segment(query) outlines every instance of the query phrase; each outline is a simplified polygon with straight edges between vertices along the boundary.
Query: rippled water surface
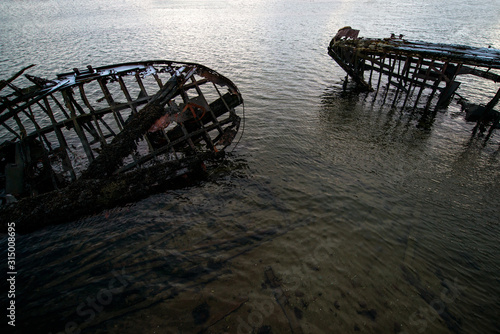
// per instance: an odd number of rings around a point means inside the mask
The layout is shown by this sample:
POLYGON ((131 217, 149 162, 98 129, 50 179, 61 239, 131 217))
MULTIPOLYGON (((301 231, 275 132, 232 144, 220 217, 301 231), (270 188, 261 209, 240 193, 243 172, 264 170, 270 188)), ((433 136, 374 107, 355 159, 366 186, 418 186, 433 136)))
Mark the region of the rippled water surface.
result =
MULTIPOLYGON (((26 333, 70 332, 97 333, 323 333, 491 333, 499 331, 500 297, 500 160, 500 132, 496 132, 486 145, 470 135, 473 124, 466 123, 456 104, 438 113, 430 129, 417 128, 418 116, 374 103, 369 95, 341 91, 345 74, 327 54, 327 45, 338 29, 349 24, 367 37, 388 37, 392 32, 412 39, 500 48, 500 5, 499 1, 432 0, 176 1, 64 1, 0 1, 0 78, 5 79, 26 65, 35 64, 34 74, 49 78, 73 68, 152 59, 167 59, 199 62, 233 79, 245 98, 245 126, 243 138, 226 163, 212 167, 210 178, 193 187, 156 194, 139 202, 104 212, 90 212, 86 219, 17 237, 17 330, 26 333)), ((471 85, 469 93, 479 99, 490 96, 498 88, 471 85)), ((4 279, 1 299, 6 300, 4 279)))

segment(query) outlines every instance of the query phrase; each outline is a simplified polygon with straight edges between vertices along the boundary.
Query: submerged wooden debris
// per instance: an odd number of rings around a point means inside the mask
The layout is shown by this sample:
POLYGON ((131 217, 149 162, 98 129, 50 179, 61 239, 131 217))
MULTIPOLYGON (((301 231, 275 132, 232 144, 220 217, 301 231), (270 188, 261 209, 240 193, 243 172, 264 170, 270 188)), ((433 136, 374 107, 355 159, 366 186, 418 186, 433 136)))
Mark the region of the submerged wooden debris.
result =
MULTIPOLYGON (((461 84, 457 79, 467 75, 472 75, 485 81, 485 85, 500 83, 500 50, 489 48, 481 48, 459 45, 452 45, 405 40, 402 35, 383 39, 359 38, 359 30, 344 27, 338 31, 328 47, 328 53, 346 72, 362 90, 371 91, 383 96, 383 103, 387 102, 389 88, 392 88, 391 96, 392 104, 407 108, 421 108, 427 112, 447 107, 461 84)), ((484 131, 489 127, 486 141, 491 135, 493 130, 500 127, 500 113, 493 109, 500 98, 500 88, 486 105, 473 104, 466 96, 459 99, 466 113, 466 120, 476 122, 474 134, 479 130, 484 131)))
POLYGON ((9 79, 0 81, 0 194, 4 202, 16 202, 0 209, 2 223, 13 220, 30 225, 29 230, 45 223, 74 218, 81 213, 89 214, 88 208, 95 210, 121 203, 160 185, 174 184, 181 176, 202 170, 204 161, 221 157, 236 135, 241 121, 235 110, 243 101, 237 87, 227 78, 203 65, 168 61, 146 61, 93 68, 89 65, 86 69, 58 75, 56 79, 50 80, 23 74, 30 66, 20 71, 9 79), (17 82, 23 79, 31 81, 30 85, 22 89, 17 82))
POLYGON ((301 311, 296 307, 293 309, 281 285, 280 279, 277 278, 273 271, 272 267, 267 267, 264 273, 267 282, 270 286, 273 292, 276 301, 282 310, 289 325, 290 333, 295 334, 299 334, 303 333, 302 328, 297 318, 301 318, 301 311))

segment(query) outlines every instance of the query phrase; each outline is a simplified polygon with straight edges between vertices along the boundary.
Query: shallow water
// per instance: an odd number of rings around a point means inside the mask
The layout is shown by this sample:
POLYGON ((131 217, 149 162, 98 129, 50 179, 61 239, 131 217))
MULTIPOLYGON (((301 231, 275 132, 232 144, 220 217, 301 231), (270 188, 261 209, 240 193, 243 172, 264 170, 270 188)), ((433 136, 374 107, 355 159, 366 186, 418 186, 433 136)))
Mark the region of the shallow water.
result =
MULTIPOLYGON (((1 1, 0 78, 6 78, 28 64, 37 63, 33 73, 49 78, 73 68, 152 59, 168 59, 199 62, 224 74, 238 85, 245 100, 245 128, 243 138, 226 163, 212 168, 210 178, 194 187, 154 195, 139 202, 104 212, 90 212, 86 219, 17 237, 17 328, 24 332, 95 332, 194 333, 204 330, 215 333, 298 333, 400 332, 471 333, 498 333, 500 302, 500 206, 499 131, 485 144, 469 135, 474 124, 466 124, 456 104, 439 113, 430 129, 417 128, 418 114, 405 113, 372 102, 371 96, 341 91, 345 74, 325 52, 336 30, 347 25, 360 29, 363 37, 388 37, 392 32, 412 39, 500 48, 500 4, 496 1, 367 0, 363 1, 149 1, 125 0, 112 2, 98 1, 1 1), (277 283, 269 282, 270 267, 277 283)), ((472 96, 487 97, 497 88, 471 84, 464 90, 472 96)))

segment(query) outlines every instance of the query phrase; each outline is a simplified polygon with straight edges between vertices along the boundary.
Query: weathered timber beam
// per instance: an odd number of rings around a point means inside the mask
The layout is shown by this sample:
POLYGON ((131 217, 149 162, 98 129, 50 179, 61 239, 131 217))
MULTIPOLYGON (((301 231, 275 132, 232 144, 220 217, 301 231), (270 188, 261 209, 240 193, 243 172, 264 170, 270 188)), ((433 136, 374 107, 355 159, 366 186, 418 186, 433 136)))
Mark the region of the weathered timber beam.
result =
POLYGON ((486 105, 485 110, 485 114, 487 114, 491 111, 493 110, 493 109, 499 101, 500 99, 500 89, 499 89, 496 94, 490 102, 486 105))
MULTIPOLYGON (((225 95, 211 103, 209 106, 216 118, 222 115, 228 111, 226 104, 229 108, 233 108, 241 104, 241 100, 239 96, 231 93, 226 93, 225 95)), ((178 126, 171 130, 167 134, 172 141, 180 138, 184 136, 182 129, 178 126)), ((187 124, 187 131, 192 131, 199 126, 195 124, 188 125, 187 124)), ((200 120, 204 125, 210 122, 212 120, 208 117, 205 117, 200 120)))
POLYGON ((112 142, 102 148, 101 154, 88 166, 87 170, 82 173, 82 178, 100 178, 107 175, 111 175, 122 163, 124 158, 130 154, 136 147, 136 141, 140 139, 149 129, 155 121, 165 113, 164 107, 159 101, 163 99, 169 100, 178 94, 179 90, 176 77, 172 77, 141 111, 133 115, 126 126, 117 136, 113 138, 112 142))
POLYGON ((353 69, 346 64, 343 59, 340 58, 334 51, 329 49, 328 52, 331 57, 340 65, 356 83, 363 89, 369 91, 373 91, 373 89, 369 84, 364 81, 364 79, 356 74, 353 69))
MULTIPOLYGON (((415 78, 408 78, 407 77, 403 77, 396 73, 394 73, 388 70, 381 70, 381 69, 377 67, 373 67, 373 70, 386 75, 390 75, 391 73, 392 77, 394 77, 400 79, 404 79, 408 82, 413 83, 414 85, 423 87, 428 88, 432 88, 435 86, 425 83, 425 81, 420 81, 416 79, 417 78, 425 78, 425 76, 415 75, 415 78)), ((368 70, 372 69, 372 65, 367 65, 367 70, 368 70)))
POLYGON ((8 84, 12 82, 20 76, 27 70, 35 66, 36 65, 32 64, 22 69, 15 74, 13 76, 6 80, 0 80, 0 91, 5 88, 8 84))
POLYGON ((457 74, 457 75, 464 74, 469 74, 491 80, 495 82, 500 82, 500 75, 490 72, 489 69, 486 71, 475 68, 472 68, 468 66, 463 66, 460 70, 457 74))
POLYGON ((211 131, 219 127, 219 126, 235 122, 231 117, 224 120, 220 121, 216 124, 209 125, 208 127, 200 128, 194 131, 189 132, 180 137, 174 140, 168 140, 168 144, 160 148, 154 150, 154 152, 142 156, 134 162, 124 166, 116 170, 116 174, 125 172, 132 169, 138 165, 144 164, 146 162, 150 160, 155 156, 159 155, 171 150, 173 148, 179 149, 182 146, 179 144, 185 144, 186 140, 191 140, 194 144, 200 141, 206 132, 211 131))
POLYGON ((485 67, 500 68, 500 51, 495 49, 482 48, 434 43, 393 39, 359 39, 357 40, 342 40, 335 42, 333 47, 348 48, 354 48, 367 53, 402 53, 411 56, 419 56, 447 62, 452 62, 485 67))

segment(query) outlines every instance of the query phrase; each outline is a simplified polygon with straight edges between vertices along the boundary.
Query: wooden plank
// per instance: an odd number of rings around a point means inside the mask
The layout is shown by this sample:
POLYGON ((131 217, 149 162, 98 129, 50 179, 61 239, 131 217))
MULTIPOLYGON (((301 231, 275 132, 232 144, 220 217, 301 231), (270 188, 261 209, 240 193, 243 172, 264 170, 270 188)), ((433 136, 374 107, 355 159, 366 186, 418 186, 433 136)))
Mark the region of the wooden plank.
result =
POLYGON ((100 86, 106 100, 109 106, 112 111, 116 123, 121 132, 125 123, 120 113, 115 108, 115 103, 111 94, 108 89, 105 80, 107 79, 99 78, 97 80, 100 86))
POLYGON ((68 95, 70 93, 65 89, 62 93, 67 106, 71 113, 71 119, 76 133, 81 142, 85 152, 88 160, 91 162, 94 160, 94 155, 85 134, 79 124, 75 110, 68 95))
POLYGON ((500 69, 500 50, 489 48, 483 48, 460 45, 434 43, 396 39, 374 39, 364 38, 366 39, 348 40, 340 40, 335 42, 331 48, 345 48, 358 49, 364 52, 375 53, 396 53, 408 55, 421 56, 435 60, 450 61, 472 65, 486 67, 490 67, 500 69))
POLYGON ((347 72, 352 79, 364 89, 368 91, 373 91, 372 87, 361 78, 359 78, 355 72, 337 55, 335 51, 331 50, 329 50, 329 55, 336 60, 339 65, 347 72))
POLYGON ((103 147, 101 153, 88 167, 86 171, 82 174, 82 178, 99 178, 107 175, 111 175, 122 163, 124 158, 130 154, 136 147, 136 141, 144 135, 155 121, 164 114, 164 107, 158 103, 158 100, 165 98, 168 102, 169 98, 173 98, 178 92, 177 81, 174 76, 155 96, 141 111, 133 115, 128 124, 107 146, 103 147))

